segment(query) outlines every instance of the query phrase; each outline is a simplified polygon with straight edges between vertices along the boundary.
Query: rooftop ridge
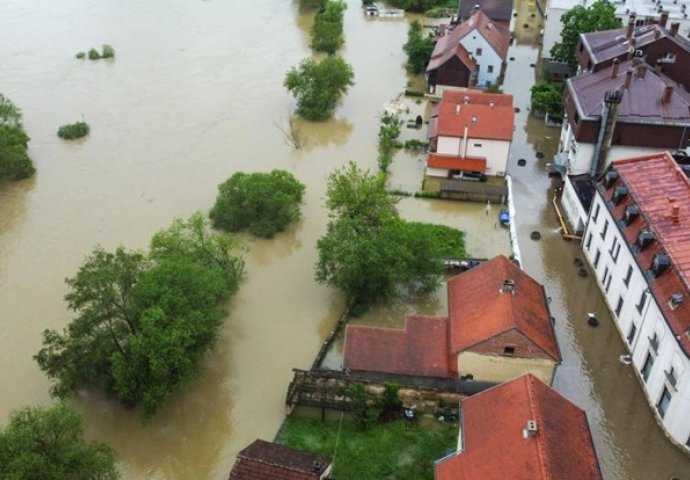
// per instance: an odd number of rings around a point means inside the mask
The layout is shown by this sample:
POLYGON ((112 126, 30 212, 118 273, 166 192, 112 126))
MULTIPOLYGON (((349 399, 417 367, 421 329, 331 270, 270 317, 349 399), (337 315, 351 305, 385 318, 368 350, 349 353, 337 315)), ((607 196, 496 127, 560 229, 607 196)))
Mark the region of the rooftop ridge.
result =
POLYGON ((536 378, 529 374, 524 377, 526 383, 529 401, 530 414, 537 423, 537 433, 534 438, 537 445, 537 454, 539 459, 539 463, 543 470, 545 480, 552 478, 549 465, 546 459, 547 457, 543 437, 543 432, 540 431, 543 429, 543 420, 539 406, 536 400, 536 395, 535 384, 536 378))

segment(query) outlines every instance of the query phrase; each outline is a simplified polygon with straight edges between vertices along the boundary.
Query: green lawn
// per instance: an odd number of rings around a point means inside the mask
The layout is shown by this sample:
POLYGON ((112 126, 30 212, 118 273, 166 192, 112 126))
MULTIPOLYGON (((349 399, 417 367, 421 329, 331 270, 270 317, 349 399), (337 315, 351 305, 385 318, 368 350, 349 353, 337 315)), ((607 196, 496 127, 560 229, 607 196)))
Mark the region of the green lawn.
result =
MULTIPOLYGON (((433 480, 434 476, 433 469, 434 461, 444 457, 447 451, 455 449, 457 438, 457 426, 452 424, 442 424, 432 429, 421 427, 415 423, 409 423, 402 420, 382 425, 378 425, 365 432, 358 431, 352 422, 343 420, 334 466, 333 477, 337 480, 385 479, 426 480, 433 480)), ((318 419, 294 417, 289 417, 284 422, 278 434, 276 442, 290 447, 322 454, 333 456, 339 425, 339 421, 322 421, 318 419)))

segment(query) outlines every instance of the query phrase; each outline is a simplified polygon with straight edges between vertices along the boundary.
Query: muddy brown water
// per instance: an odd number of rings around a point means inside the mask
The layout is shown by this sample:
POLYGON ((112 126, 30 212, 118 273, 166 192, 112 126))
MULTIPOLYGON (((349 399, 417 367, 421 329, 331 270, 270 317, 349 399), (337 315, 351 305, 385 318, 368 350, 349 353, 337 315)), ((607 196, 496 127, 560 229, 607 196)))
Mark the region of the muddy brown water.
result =
MULTIPOLYGON (((378 21, 364 18, 354 0, 345 17, 347 43, 342 53, 354 68, 357 82, 331 121, 320 124, 299 123, 305 148, 291 149, 275 124, 285 125, 294 103, 282 86, 283 72, 309 54, 308 31, 312 18, 289 1, 170 0, 166 1, 2 0, 0 6, 0 89, 22 108, 38 173, 34 179, 0 188, 0 424, 18 406, 48 404, 50 383, 30 357, 40 348, 40 332, 46 328, 63 328, 71 318, 63 303, 64 283, 94 246, 144 248, 152 234, 178 217, 211 207, 218 183, 234 172, 287 168, 308 186, 301 222, 271 241, 244 237, 247 247, 247 277, 229 307, 230 315, 216 347, 208 354, 199 379, 174 398, 152 421, 143 426, 138 415, 91 391, 82 391, 72 403, 84 414, 89 438, 105 441, 116 449, 124 478, 183 479, 225 479, 238 450, 256 438, 272 439, 283 417, 283 398, 293 367, 307 368, 344 305, 341 295, 312 281, 316 239, 326 230, 327 213, 323 207, 324 179, 329 172, 351 159, 375 169, 377 117, 386 102, 402 91, 409 80, 402 66, 407 23, 399 20, 378 21), (57 126, 83 118, 93 127, 85 140, 67 144, 56 137, 57 126), (75 60, 75 53, 109 42, 116 50, 116 60, 94 62, 75 60)), ((594 310, 604 319, 605 309, 592 282, 576 278, 568 260, 578 249, 559 240, 545 192, 549 184, 542 171, 543 162, 532 161, 534 150, 548 150, 553 132, 533 122, 518 132, 512 161, 524 154, 531 162, 515 173, 517 202, 521 202, 518 223, 527 270, 548 285, 565 360, 555 386, 588 411, 606 478, 663 478, 686 475, 688 460, 664 441, 649 412, 629 369, 616 361, 623 345, 607 321, 595 331, 580 322, 585 311, 594 310), (541 243, 530 243, 526 236, 537 227, 545 234, 541 243)), ((404 201, 400 212, 407 217, 457 225, 472 215, 453 204, 404 201)), ((392 178, 400 185, 413 187, 421 167, 418 157, 398 155, 392 178)), ((430 313, 445 309, 442 296, 388 309, 387 317, 418 310, 430 313)), ((506 89, 515 92, 528 86, 530 69, 506 89)), ((533 47, 519 46, 513 52, 523 60, 537 56, 533 47)), ((468 243, 483 243, 469 234, 468 243)))

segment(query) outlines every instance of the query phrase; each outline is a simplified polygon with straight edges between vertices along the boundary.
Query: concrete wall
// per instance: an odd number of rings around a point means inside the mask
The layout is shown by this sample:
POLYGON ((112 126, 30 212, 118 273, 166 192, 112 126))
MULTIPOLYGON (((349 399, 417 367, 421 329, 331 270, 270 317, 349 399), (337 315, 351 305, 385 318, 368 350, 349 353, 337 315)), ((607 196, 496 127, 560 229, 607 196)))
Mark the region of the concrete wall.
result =
POLYGON ((471 374, 475 380, 488 381, 502 383, 527 373, 531 373, 547 384, 551 385, 556 365, 553 360, 524 358, 496 355, 486 355, 473 352, 461 352, 457 357, 458 371, 460 376, 471 374))

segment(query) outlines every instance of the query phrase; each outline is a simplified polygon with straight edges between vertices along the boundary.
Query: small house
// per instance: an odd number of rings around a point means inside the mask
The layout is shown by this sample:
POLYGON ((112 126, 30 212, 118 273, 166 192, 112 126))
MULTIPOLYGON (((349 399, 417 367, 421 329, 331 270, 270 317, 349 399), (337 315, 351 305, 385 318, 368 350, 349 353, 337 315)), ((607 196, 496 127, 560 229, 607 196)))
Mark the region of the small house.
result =
POLYGON ((315 454, 290 448, 258 439, 237 454, 237 459, 230 473, 228 480, 322 480, 329 479, 332 471, 332 461, 330 457, 315 454))

